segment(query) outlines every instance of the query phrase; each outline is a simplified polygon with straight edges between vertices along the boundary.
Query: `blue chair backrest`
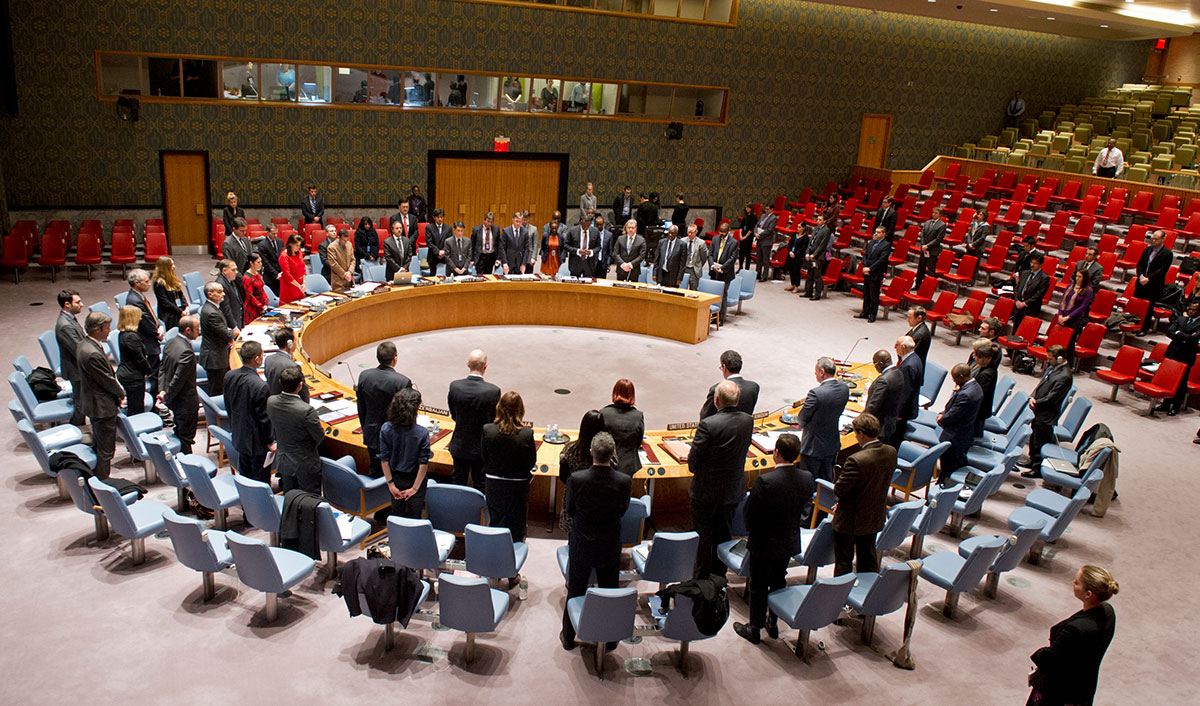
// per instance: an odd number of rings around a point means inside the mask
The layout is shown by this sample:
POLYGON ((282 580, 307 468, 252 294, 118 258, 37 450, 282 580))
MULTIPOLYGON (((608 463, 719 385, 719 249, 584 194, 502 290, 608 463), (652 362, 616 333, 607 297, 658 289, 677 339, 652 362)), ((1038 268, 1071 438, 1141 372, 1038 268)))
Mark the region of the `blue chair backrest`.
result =
POLYGON ((645 518, 650 517, 651 497, 647 495, 640 498, 632 498, 628 507, 621 519, 621 542, 623 546, 632 546, 640 543, 645 518))
POLYGON ((690 280, 690 273, 684 273, 681 279, 680 283, 679 288, 684 289, 688 288, 690 280))
POLYGON ((799 630, 813 630, 829 625, 839 616, 857 576, 851 572, 843 575, 825 579, 818 579, 800 603, 796 614, 791 621, 784 620, 799 630))
POLYGON ((987 472, 972 490, 966 500, 956 500, 954 511, 964 515, 970 515, 979 511, 987 497, 995 493, 1003 482, 1008 473, 1001 462, 987 472))
POLYGON ((48 330, 38 334, 38 341, 49 367, 57 373, 60 369, 61 363, 60 352, 55 335, 53 330, 48 330))
POLYGON ((803 554, 801 565, 811 567, 819 567, 834 563, 834 534, 830 518, 826 517, 818 526, 803 554))
POLYGON ((1004 451, 1005 455, 1019 449, 1024 448, 1027 444, 1032 432, 1032 426, 1029 424, 1022 424, 1014 433, 1010 433, 1008 439, 1008 443, 1004 451))
POLYGON ((1001 573, 1015 569, 1020 563, 1040 534, 1045 525, 1045 520, 1036 520, 1016 530, 1006 541, 1004 546, 989 569, 991 573, 1001 573))
POLYGON ((321 273, 315 273, 306 275, 305 282, 305 290, 307 294, 318 294, 329 291, 332 289, 329 283, 321 273))
MULTIPOLYGON (((1021 448, 1017 448, 1005 453, 1002 463, 1005 471, 1005 478, 1016 466, 1022 454, 1021 448)), ((993 490, 993 495, 995 491, 993 490)))
POLYGON ((211 396, 202 388, 197 388, 197 392, 202 406, 206 414, 206 421, 213 425, 219 426, 220 419, 227 418, 227 411, 224 404, 223 395, 211 396))
POLYGON ((94 477, 88 479, 89 488, 103 510, 113 530, 123 537, 133 538, 137 533, 134 521, 124 501, 116 489, 99 479, 94 477))
POLYGON ((456 534, 462 534, 468 524, 479 524, 485 504, 485 497, 480 491, 464 486, 446 484, 428 485, 426 493, 427 515, 435 528, 456 534))
POLYGON ((429 520, 421 520, 395 516, 388 516, 387 527, 388 542, 393 562, 401 566, 416 569, 435 569, 438 564, 438 552, 432 524, 429 520))
POLYGON ((723 283, 703 277, 698 280, 698 285, 699 291, 709 294, 720 296, 723 294, 723 283))
POLYGON ((209 432, 223 447, 231 465, 236 468, 239 464, 240 456, 233 444, 232 436, 231 432, 219 426, 211 426, 207 428, 209 432))
POLYGON ((33 366, 27 357, 23 355, 19 355, 14 359, 13 364, 15 370, 23 374, 28 375, 33 372, 33 366))
POLYGON ((268 304, 270 307, 274 307, 278 306, 279 302, 278 296, 269 285, 264 285, 264 292, 268 300, 268 304))
POLYGON ((109 353, 115 362, 119 365, 120 361, 119 331, 114 330, 109 333, 106 343, 109 353))
POLYGON ((752 298, 756 290, 757 278, 757 272, 748 269, 744 269, 739 272, 741 283, 741 298, 745 299, 752 298))
POLYGON ((318 536, 318 543, 321 550, 325 551, 340 552, 345 544, 332 507, 328 502, 322 502, 317 505, 316 513, 318 536))
POLYGON ((1062 513, 1053 523, 1042 532, 1041 537, 1044 541, 1050 542, 1058 539, 1081 509, 1093 492, 1086 487, 1080 487, 1072 497, 1062 513))
POLYGON ((896 548, 903 542, 914 522, 925 506, 924 502, 920 500, 916 500, 898 504, 891 508, 885 525, 876 538, 876 552, 884 552, 896 548))
POLYGON ((913 461, 913 488, 922 487, 928 484, 932 479, 938 459, 950 448, 950 442, 941 442, 929 448, 913 461))
POLYGON ((947 523, 952 513, 959 494, 963 488, 962 484, 946 487, 931 487, 928 494, 928 504, 913 529, 916 534, 929 535, 939 532, 947 523))
POLYGON ((39 403, 32 391, 23 373, 14 371, 8 375, 8 380, 20 405, 29 419, 34 419, 34 411, 39 403))
POLYGON ((185 287, 188 303, 193 304, 201 303, 204 301, 203 292, 204 283, 200 272, 190 272, 183 275, 183 280, 185 287))
POLYGON ((284 589, 282 577, 278 567, 266 543, 258 539, 246 537, 234 531, 228 531, 225 536, 228 546, 231 551, 239 580, 254 589, 269 593, 281 593, 284 589))
POLYGON ((95 508, 97 502, 88 488, 86 480, 75 470, 70 468, 64 468, 59 474, 66 489, 77 509, 89 515, 98 515, 102 512, 95 508))
POLYGON ((702 640, 710 637, 699 631, 692 614, 693 599, 680 595, 674 598, 674 606, 667 615, 662 627, 661 636, 667 639, 686 641, 702 640))
POLYGON ((281 512, 279 506, 275 501, 271 486, 266 483, 248 478, 240 475, 234 475, 234 482, 238 491, 240 504, 243 510, 245 518, 251 525, 261 530, 269 532, 278 532, 281 518, 281 512))
POLYGON ((150 435, 142 435, 139 439, 145 450, 148 458, 155 469, 157 476, 167 485, 177 488, 186 488, 189 484, 181 469, 177 465, 174 457, 168 449, 166 444, 150 435))
POLYGON ((570 275, 569 267, 569 263, 565 258, 561 263, 556 276, 560 278, 565 277, 570 275))
POLYGON ((179 462, 181 468, 197 501, 203 506, 210 509, 216 509, 221 506, 220 499, 210 477, 204 467, 195 459, 182 458, 179 462))
POLYGON ((504 578, 516 576, 517 572, 511 531, 505 527, 487 527, 476 524, 467 524, 464 531, 466 571, 490 578, 504 578))
POLYGON ((907 601, 912 571, 911 567, 906 563, 894 563, 883 567, 862 602, 862 615, 885 615, 897 610, 907 601))
POLYGON ((102 300, 88 306, 89 312, 101 312, 116 320, 109 305, 104 301, 102 300))
POLYGON ((178 560, 185 566, 195 571, 212 573, 219 572, 224 566, 218 559, 212 546, 210 531, 223 536, 221 532, 207 530, 201 522, 195 519, 182 516, 171 510, 167 510, 162 515, 178 560))
POLYGON ((141 461, 147 458, 145 447, 141 442, 139 435, 135 434, 133 427, 127 415, 123 412, 119 412, 116 417, 117 427, 117 431, 126 444, 127 448, 134 459, 141 461))
POLYGON ((969 590, 978 584, 983 577, 989 570, 995 559, 1006 543, 1005 538, 994 536, 981 541, 968 556, 960 568, 950 590, 959 592, 969 590))
POLYGON ((1001 409, 1005 402, 1007 397, 1013 392, 1017 381, 1011 376, 1005 373, 997 383, 993 396, 992 409, 992 414, 997 414, 1001 409))
POLYGON ((746 526, 744 511, 745 506, 749 493, 747 492, 742 497, 737 506, 733 520, 731 524, 731 538, 740 538, 748 535, 748 530, 746 526))
POLYGON ((456 576, 451 574, 439 574, 438 586, 439 622, 450 628, 470 633, 485 633, 495 631, 496 624, 490 588, 485 578, 456 576))
POLYGON ((126 305, 129 293, 128 291, 120 292, 113 297, 114 302, 118 310, 122 307, 126 305))
POLYGON ((1072 404, 1068 410, 1063 420, 1062 425, 1066 430, 1069 435, 1068 441, 1073 441, 1080 432, 1093 406, 1092 402, 1086 398, 1079 397, 1072 404))
POLYGON ((651 266, 646 266, 641 268, 638 278, 638 282, 644 284, 652 284, 651 275, 651 266))
POLYGON ((683 581, 692 577, 699 542, 698 533, 694 532, 659 532, 655 534, 642 574, 645 580, 666 583, 683 581))
POLYGON ((1028 404, 1029 396, 1025 391, 1017 391, 1012 394, 1007 403, 997 416, 998 416, 1006 430, 1010 430, 1018 417, 1026 408, 1028 404))
MULTIPOLYGON (((352 458, 346 457, 336 460, 322 457, 322 484, 324 496, 336 507, 349 510, 355 510, 360 507, 363 488, 363 477, 357 473, 352 458)), ((432 488, 433 484, 431 481, 428 487, 432 488)))
POLYGON ((920 395, 925 397, 930 400, 935 400, 947 376, 947 369, 932 361, 927 361, 924 372, 923 382, 920 391, 920 395))
POLYGON ((320 274, 322 271, 322 265, 319 253, 311 253, 307 259, 307 269, 308 273, 316 273, 320 274))
POLYGON ((584 642, 604 642, 621 640, 632 636, 637 606, 637 588, 632 586, 623 588, 588 588, 580 615, 577 633, 578 639, 584 642))
POLYGON ((366 263, 363 266, 363 280, 366 282, 384 282, 386 275, 386 265, 366 263))
POLYGON ((41 437, 37 433, 30 422, 26 420, 21 420, 17 425, 18 432, 24 440, 40 466, 44 473, 51 474, 49 463, 49 453, 42 441, 41 437))

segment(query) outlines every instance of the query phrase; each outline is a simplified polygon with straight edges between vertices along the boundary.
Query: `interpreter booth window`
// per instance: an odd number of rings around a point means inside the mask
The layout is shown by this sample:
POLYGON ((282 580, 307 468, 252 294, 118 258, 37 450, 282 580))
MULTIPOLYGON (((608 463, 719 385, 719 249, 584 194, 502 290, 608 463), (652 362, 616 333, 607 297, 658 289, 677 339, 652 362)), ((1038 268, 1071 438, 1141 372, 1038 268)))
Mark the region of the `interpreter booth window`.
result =
POLYGON ((495 109, 501 81, 500 76, 468 75, 469 84, 468 107, 480 109, 495 109))
POLYGON ((262 86, 262 99, 268 101, 288 101, 295 102, 297 98, 297 83, 296 66, 292 64, 270 63, 262 63, 260 69, 260 79, 262 86))
POLYGON ((182 81, 181 60, 177 58, 146 57, 146 83, 152 96, 178 97, 182 95, 182 81))
POLYGON ((333 88, 333 70, 332 66, 298 65, 297 70, 298 96, 300 102, 313 103, 331 103, 333 88))
POLYGON ((468 78, 466 74, 458 73, 439 72, 437 76, 437 94, 439 103, 442 107, 463 108, 467 107, 467 99, 469 92, 468 78))
POLYGON ((657 16, 666 17, 677 17, 679 9, 679 0, 653 0, 653 14, 657 16))
POLYGON ((136 56, 104 54, 100 56, 101 95, 119 95, 124 92, 143 93, 141 63, 141 58, 136 56))
MULTIPOLYGON (((337 67, 335 71, 334 102, 338 104, 367 104, 371 103, 372 92, 369 77, 367 70, 351 67, 337 67)), ((377 90, 374 95, 379 95, 377 90)))
POLYGON ((528 98, 527 89, 529 85, 529 79, 520 77, 503 77, 502 89, 500 96, 500 106, 502 111, 528 112, 528 98))
POLYGON ((618 111, 620 115, 647 116, 667 116, 670 112, 673 87, 639 84, 625 84, 621 85, 620 99, 618 111))
MULTIPOLYGON (((678 17, 685 19, 701 20, 705 19, 706 0, 680 0, 678 17)), ((718 19, 718 21, 727 21, 728 15, 723 19, 718 19)))
POLYGON ((621 12, 624 8, 624 4, 625 0, 596 0, 596 9, 612 12, 621 12))
POLYGON ((724 91, 682 87, 675 87, 674 92, 674 99, 671 111, 671 118, 678 120, 706 120, 717 121, 721 118, 725 93, 724 91))
POLYGON ((222 91, 223 98, 233 100, 259 100, 257 64, 253 62, 241 61, 223 61, 221 65, 222 91))
POLYGON ((554 79, 533 78, 531 82, 530 94, 531 110, 535 112, 556 112, 562 95, 562 81, 554 79))
POLYGON ((619 93, 617 84, 609 84, 593 83, 591 90, 591 99, 589 113, 595 115, 615 115, 619 93))
POLYGON ((654 0, 625 0, 624 7, 625 12, 637 14, 652 14, 654 0))
MULTIPOLYGON (((729 23, 733 10, 733 0, 708 0, 705 18, 707 21, 716 22, 729 23)), ((697 1, 699 0, 684 0, 685 7, 689 2, 697 1)))
POLYGON ((435 76, 432 72, 408 71, 405 77, 405 83, 404 106, 409 107, 433 107, 437 105, 437 82, 435 76))
POLYGON ((590 84, 587 82, 565 81, 566 91, 563 95, 561 111, 565 112, 580 113, 586 113, 591 100, 590 91, 590 84))
POLYGON ((217 60, 185 59, 181 61, 183 90, 183 96, 193 98, 219 98, 218 78, 219 69, 217 60))

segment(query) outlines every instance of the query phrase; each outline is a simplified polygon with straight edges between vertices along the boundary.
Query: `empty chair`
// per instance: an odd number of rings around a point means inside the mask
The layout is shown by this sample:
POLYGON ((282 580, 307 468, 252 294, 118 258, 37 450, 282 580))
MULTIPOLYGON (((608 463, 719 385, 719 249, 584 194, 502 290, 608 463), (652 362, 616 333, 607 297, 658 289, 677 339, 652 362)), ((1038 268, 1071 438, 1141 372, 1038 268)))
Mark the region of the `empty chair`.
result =
POLYGON ((945 527, 950 518, 959 495, 963 488, 963 484, 946 487, 931 487, 928 493, 927 503, 922 508, 918 517, 914 519, 911 528, 913 535, 912 543, 910 549, 910 558, 921 558, 924 537, 938 532, 945 527))
POLYGON ((577 639, 582 642, 596 643, 595 668, 598 676, 602 676, 603 660, 607 643, 632 637, 637 606, 637 593, 635 587, 617 588, 588 588, 585 595, 567 599, 567 614, 576 632, 577 639))
POLYGON ((481 519, 484 515, 485 505, 485 497, 480 491, 465 486, 429 483, 426 492, 426 501, 427 515, 435 529, 448 532, 462 537, 468 524, 482 524, 481 519))
MULTIPOLYGON (((1114 447, 1105 447, 1100 450, 1085 469, 1078 476, 1058 470, 1050 458, 1043 457, 1042 469, 1043 481, 1046 486, 1064 488, 1073 491, 1087 484, 1094 490, 1103 474, 1103 468, 1112 452, 1114 447)), ((1064 502, 1053 501, 1052 506, 1061 510, 1065 504, 1066 498, 1056 493, 1051 493, 1064 502)), ((1036 499, 1040 495, 1034 495, 1041 489, 1037 489, 1028 494, 1026 504, 1037 507, 1037 503, 1028 502, 1031 496, 1036 499)), ((1066 458, 1058 462, 1070 463, 1066 458)), ((1048 512, 1047 506, 1038 507, 1048 512)))
POLYGON ((523 542, 513 542, 510 529, 503 527, 486 527, 476 524, 467 524, 464 531, 465 551, 465 565, 468 572, 494 580, 516 578, 528 555, 528 545, 523 542))
MULTIPOLYGON (((103 509, 99 506, 88 485, 87 480, 72 468, 65 468, 58 473, 61 486, 65 488, 72 501, 81 512, 93 516, 95 525, 95 541, 105 541, 109 536, 109 525, 103 509)), ((137 493, 130 493, 121 499, 128 504, 137 501, 137 493)))
POLYGON ((338 554, 365 540, 370 533, 371 525, 363 519, 335 512, 328 502, 323 502, 317 505, 316 515, 319 549, 326 554, 326 567, 331 577, 336 575, 338 554))
POLYGON ((307 274, 304 281, 306 295, 315 295, 330 291, 332 288, 323 275, 318 273, 314 274, 307 274))
POLYGON ((312 573, 315 563, 312 559, 298 552, 278 547, 269 547, 261 540, 244 536, 236 532, 228 531, 225 538, 233 557, 239 580, 250 587, 266 594, 266 620, 271 623, 276 619, 278 611, 277 595, 286 592, 312 573))
MULTIPOLYGON (((1003 483, 1010 470, 1005 464, 1001 463, 982 475, 974 487, 968 490, 961 491, 954 503, 950 515, 950 525, 955 536, 961 536, 963 524, 966 516, 980 512, 984 501, 996 492, 1003 483)), ((955 481, 961 483, 972 473, 979 475, 972 470, 963 470, 960 477, 958 472, 952 475, 955 481)))
POLYGON ((210 439, 215 439, 223 453, 217 455, 219 459, 223 454, 230 463, 231 470, 239 467, 240 461, 240 455, 234 446, 232 438, 232 433, 224 427, 216 426, 207 427, 210 439))
POLYGON ((436 571, 446 560, 454 546, 456 539, 452 533, 434 529, 430 521, 390 516, 387 521, 388 544, 391 551, 391 558, 396 564, 420 571, 436 571))
POLYGON ((1145 351, 1139 348, 1124 345, 1118 351, 1110 369, 1096 369, 1095 374, 1098 379, 1113 386, 1110 401, 1116 401, 1119 390, 1122 385, 1129 385, 1137 380, 1137 376, 1145 351))
MULTIPOLYGON (((324 498, 335 507, 356 516, 364 518, 385 507, 390 507, 391 497, 385 477, 373 478, 359 474, 353 457, 348 455, 335 460, 322 457, 322 486, 324 498)), ((427 495, 427 506, 429 496, 435 485, 431 480, 428 484, 427 495)))
POLYGON ((1074 441, 1076 437, 1082 430, 1085 421, 1093 406, 1091 401, 1083 397, 1077 397, 1068 409, 1061 423, 1054 427, 1055 438, 1060 442, 1069 443, 1074 441))
POLYGON ((96 477, 88 479, 88 485, 102 509, 113 531, 131 540, 133 565, 141 565, 145 560, 145 538, 158 532, 164 527, 163 513, 171 511, 167 505, 151 500, 140 500, 128 506, 115 488, 96 477))
POLYGON ((43 402, 38 401, 27 381, 24 374, 14 371, 8 375, 8 380, 26 418, 33 424, 53 424, 70 421, 74 413, 72 399, 59 399, 43 402))
POLYGON ((147 482, 151 481, 153 470, 149 461, 143 438, 149 437, 164 443, 172 453, 178 452, 181 446, 178 438, 163 430, 163 420, 156 412, 145 412, 129 416, 120 411, 116 418, 116 433, 123 440, 132 460, 139 462, 143 465, 147 482))
POLYGON ((887 519, 884 527, 878 534, 876 538, 875 549, 878 554, 897 548, 905 539, 925 505, 922 500, 914 500, 895 505, 889 508, 887 519))
POLYGON ((233 557, 227 545, 224 532, 207 530, 201 522, 195 519, 182 516, 169 509, 163 512, 163 519, 177 558, 185 567, 202 573, 203 600, 209 600, 215 596, 215 574, 232 565, 233 557))
POLYGON ((947 374, 947 370, 943 367, 929 360, 925 365, 923 381, 919 395, 919 403, 921 407, 928 408, 936 399, 941 388, 945 381, 947 374))
POLYGON ((860 635, 863 642, 869 646, 872 641, 876 618, 896 611, 907 602, 913 569, 908 563, 895 563, 882 567, 879 572, 863 572, 856 575, 856 581, 846 600, 846 604, 864 618, 860 635))
POLYGON ((47 362, 48 367, 58 376, 61 377, 61 356, 54 330, 47 330, 39 334, 37 338, 41 349, 47 362))
POLYGON ((834 534, 830 517, 825 517, 815 529, 800 529, 801 553, 793 556, 791 565, 807 567, 808 569, 805 579, 805 584, 810 584, 815 580, 819 568, 834 563, 834 534))
POLYGON ((211 476, 205 462, 212 464, 207 458, 191 455, 179 459, 179 464, 188 480, 191 489, 198 503, 214 513, 214 525, 219 530, 225 530, 227 525, 227 509, 239 505, 240 496, 231 474, 211 476))
POLYGON ((699 543, 698 533, 689 531, 676 533, 666 532, 658 532, 651 541, 634 548, 632 555, 636 571, 643 580, 660 583, 660 588, 667 584, 684 581, 692 578, 696 560, 696 554, 699 543))
POLYGON ((988 571, 1006 542, 1004 538, 993 536, 983 538, 975 543, 966 557, 960 557, 957 552, 942 552, 926 557, 920 570, 920 576, 947 592, 942 614, 953 619, 960 593, 974 588, 988 571))
MULTIPOLYGON (((1013 535, 1006 539, 1002 548, 988 569, 984 592, 987 597, 994 599, 997 593, 998 583, 1000 574, 1015 569, 1035 541, 1044 526, 1044 522, 1034 521, 1016 530, 1013 535)), ((964 540, 959 546, 958 553, 965 558, 969 556, 979 544, 986 542, 992 535, 981 535, 964 540)))
POLYGON ((699 630, 692 614, 693 600, 686 596, 675 596, 674 607, 666 613, 662 612, 661 598, 653 595, 649 600, 651 615, 660 628, 660 636, 667 639, 680 641, 679 660, 679 669, 683 675, 687 676, 687 659, 690 642, 715 636, 706 635, 699 630))
POLYGON ((1019 415, 1026 409, 1029 399, 1028 393, 1021 391, 1014 391, 1005 407, 986 420, 984 427, 985 431, 1003 435, 1009 434, 1014 426, 1019 415))
MULTIPOLYGON (((166 484, 177 489, 177 507, 181 513, 187 509, 186 491, 190 485, 183 470, 178 463, 178 456, 171 450, 167 441, 152 435, 143 435, 140 439, 147 453, 148 461, 155 471, 159 479, 166 484)), ((203 466, 210 476, 217 474, 217 467, 212 461, 202 456, 194 456, 186 455, 192 463, 203 466)))
POLYGON ((245 520, 257 529, 267 532, 272 546, 278 546, 278 536, 284 499, 282 495, 274 494, 269 484, 241 476, 232 476, 239 495, 239 503, 242 508, 245 520))
MULTIPOLYGON (((640 543, 642 539, 645 521, 651 515, 652 501, 651 496, 647 494, 639 498, 631 498, 629 506, 621 519, 621 543, 623 547, 633 547, 640 543)), ((735 516, 735 525, 737 521, 735 516)))
MULTIPOLYGON (((213 430, 215 427, 228 428, 228 413, 225 407, 223 395, 211 396, 203 389, 198 387, 197 390, 208 436, 206 451, 211 451, 214 446, 213 430)), ((230 447, 232 446, 230 437, 230 447)))
MULTIPOLYGON (((990 469, 1013 452, 1024 447, 1027 443, 1032 433, 1032 427, 1030 423, 1025 423, 1006 437, 1006 442, 1003 448, 999 449, 986 448, 979 445, 975 445, 969 448, 967 454, 967 461, 969 465, 982 470, 990 469)), ((1032 410, 1025 417, 1031 421, 1032 410)))
POLYGON ((474 658, 475 634, 494 632, 507 609, 510 597, 507 593, 490 588, 486 579, 462 577, 444 573, 438 576, 439 590, 439 622, 446 627, 464 632, 467 636, 465 660, 469 664, 474 658))
POLYGON ((806 659, 810 631, 830 625, 837 618, 846 602, 856 580, 856 574, 846 574, 832 578, 818 580, 813 584, 791 586, 771 592, 768 598, 769 610, 790 627, 799 631, 795 650, 797 657, 806 659))
POLYGON ((898 450, 897 467, 893 474, 891 488, 903 492, 906 501, 910 499, 912 493, 930 484, 939 459, 950 446, 950 442, 941 442, 926 449, 908 441, 902 442, 898 450))

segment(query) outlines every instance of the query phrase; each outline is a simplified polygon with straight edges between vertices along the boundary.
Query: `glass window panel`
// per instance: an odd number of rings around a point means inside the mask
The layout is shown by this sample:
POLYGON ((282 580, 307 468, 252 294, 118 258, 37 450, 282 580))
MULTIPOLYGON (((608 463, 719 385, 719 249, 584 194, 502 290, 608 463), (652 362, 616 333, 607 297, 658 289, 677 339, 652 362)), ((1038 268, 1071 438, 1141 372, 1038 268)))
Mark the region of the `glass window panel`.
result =
POLYGON ((577 113, 586 112, 590 101, 590 84, 586 82, 567 81, 565 85, 569 89, 562 95, 562 102, 560 110, 564 112, 575 112, 577 113))
POLYGON ((624 9, 626 12, 640 14, 650 14, 651 12, 652 0, 625 0, 624 9))
POLYGON ((170 96, 177 97, 181 95, 181 59, 173 58, 148 57, 146 61, 147 67, 147 83, 151 96, 170 96))
POLYGON ((656 116, 665 116, 669 113, 673 87, 667 86, 632 84, 622 84, 619 111, 622 114, 656 116))
POLYGON ((257 64, 250 62, 221 62, 221 74, 224 98, 229 99, 258 100, 258 87, 257 64))
POLYGON ((533 78, 531 84, 531 109, 535 112, 555 112, 558 108, 558 104, 562 94, 562 81, 554 79, 533 78))
POLYGON ((597 0, 596 5, 597 9, 613 12, 619 12, 623 10, 624 0, 597 0))
POLYGON ((610 115, 614 115, 616 111, 617 102, 619 95, 617 84, 609 84, 593 83, 591 91, 591 103, 589 111, 591 114, 610 115))
POLYGON ((183 75, 183 88, 185 97, 214 98, 219 98, 218 87, 218 62, 210 60, 188 59, 182 59, 183 75))
POLYGON ((468 107, 482 109, 495 109, 501 83, 500 77, 496 76, 468 75, 469 88, 468 101, 468 107))
POLYGON ((405 87, 406 72, 398 70, 371 71, 373 79, 369 79, 369 86, 373 95, 381 104, 396 105, 403 105, 405 97, 405 87))
POLYGON ((717 89, 700 89, 697 100, 703 103, 702 110, 700 105, 694 106, 694 119, 700 120, 721 121, 725 101, 728 95, 726 91, 717 89))
POLYGON ((681 0, 679 17, 683 18, 700 20, 704 19, 706 0, 681 0))
POLYGON ((297 97, 296 92, 296 68, 295 64, 262 63, 260 67, 261 99, 269 101, 295 101, 297 97))
POLYGON ((703 108, 697 105, 697 101, 703 100, 702 99, 698 90, 691 88, 676 87, 674 94, 674 99, 670 117, 674 119, 695 119, 699 107, 702 115, 703 108))
POLYGON ((503 77, 503 87, 501 93, 501 111, 528 112, 528 94, 527 90, 530 82, 529 78, 517 77, 503 77))
POLYGON ((438 88, 438 99, 441 105, 446 107, 461 108, 466 107, 466 99, 468 92, 468 83, 466 75, 455 73, 443 73, 438 74, 437 78, 438 88))
POLYGON ((298 65, 297 69, 298 97, 301 102, 314 103, 331 103, 333 87, 333 70, 331 66, 298 65))
POLYGON ((436 99, 436 81, 432 73, 427 72, 407 71, 404 80, 404 106, 409 107, 427 107, 435 105, 436 99))
MULTIPOLYGON (((566 0, 566 7, 587 8, 593 8, 595 0, 566 0)), ((618 6, 618 11, 620 8, 620 4, 621 0, 615 0, 618 6)), ((545 4, 546 0, 537 0, 545 4)), ((558 4, 562 4, 560 1, 558 4)))
POLYGON ((653 14, 657 16, 668 17, 676 17, 678 14, 678 4, 679 0, 653 0, 653 14))
POLYGON ((705 19, 712 22, 721 22, 725 23, 729 22, 732 14, 733 0, 708 0, 707 14, 705 19))
POLYGON ((101 93, 105 95, 118 95, 125 91, 141 93, 141 79, 139 57, 135 56, 101 54, 100 59, 101 93))
POLYGON ((335 71, 335 83, 334 102, 341 104, 369 104, 372 93, 367 70, 350 67, 338 67, 335 71))

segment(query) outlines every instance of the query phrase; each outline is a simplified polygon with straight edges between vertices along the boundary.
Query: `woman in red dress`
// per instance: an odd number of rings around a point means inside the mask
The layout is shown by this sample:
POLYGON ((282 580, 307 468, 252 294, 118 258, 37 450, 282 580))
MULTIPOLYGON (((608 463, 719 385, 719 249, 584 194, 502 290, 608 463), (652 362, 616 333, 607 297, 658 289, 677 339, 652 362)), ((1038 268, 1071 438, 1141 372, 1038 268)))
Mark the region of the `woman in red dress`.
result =
POLYGON ((280 304, 286 304, 300 299, 305 296, 304 284, 306 273, 303 257, 300 251, 303 240, 299 234, 293 234, 287 239, 284 252, 280 256, 279 260, 280 268, 280 304))
POLYGON ((262 266, 262 258, 258 253, 252 252, 249 257, 246 272, 243 276, 243 287, 244 297, 243 301, 244 317, 244 324, 249 324, 260 316, 270 303, 265 291, 264 284, 261 276, 262 266))

